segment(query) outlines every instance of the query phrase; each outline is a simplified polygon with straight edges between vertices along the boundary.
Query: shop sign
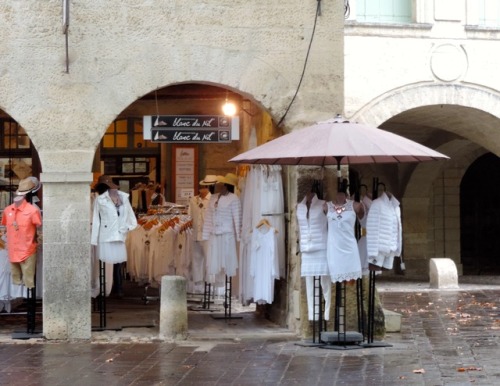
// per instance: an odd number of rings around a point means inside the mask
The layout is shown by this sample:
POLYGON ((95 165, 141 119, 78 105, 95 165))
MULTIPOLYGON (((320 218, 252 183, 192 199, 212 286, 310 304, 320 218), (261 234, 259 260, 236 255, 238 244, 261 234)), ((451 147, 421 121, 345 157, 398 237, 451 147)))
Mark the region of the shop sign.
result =
POLYGON ((239 139, 239 117, 234 117, 211 115, 199 115, 189 116, 183 115, 177 116, 163 115, 157 116, 144 116, 143 120, 144 134, 144 139, 150 140, 157 143, 226 143, 239 139))

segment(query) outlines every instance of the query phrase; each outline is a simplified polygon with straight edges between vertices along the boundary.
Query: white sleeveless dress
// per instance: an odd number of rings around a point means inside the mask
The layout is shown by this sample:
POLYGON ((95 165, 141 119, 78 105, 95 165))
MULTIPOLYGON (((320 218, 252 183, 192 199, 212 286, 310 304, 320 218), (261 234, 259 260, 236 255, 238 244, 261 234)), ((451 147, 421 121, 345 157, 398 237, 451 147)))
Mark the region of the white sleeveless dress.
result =
POLYGON ((362 274, 361 269, 360 256, 354 230, 356 219, 356 214, 354 210, 352 200, 347 200, 346 204, 336 210, 333 202, 327 202, 328 210, 327 214, 328 222, 328 232, 327 257, 330 275, 333 283, 338 282, 347 281, 360 278, 362 274))

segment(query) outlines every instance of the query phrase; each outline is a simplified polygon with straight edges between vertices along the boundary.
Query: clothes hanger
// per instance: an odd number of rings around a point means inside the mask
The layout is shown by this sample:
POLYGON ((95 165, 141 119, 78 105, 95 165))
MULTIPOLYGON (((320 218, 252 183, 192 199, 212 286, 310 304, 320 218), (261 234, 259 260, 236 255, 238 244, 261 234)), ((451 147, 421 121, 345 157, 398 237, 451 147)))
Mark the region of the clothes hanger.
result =
MULTIPOLYGON (((268 228, 272 228, 272 226, 266 218, 262 218, 257 225, 256 228, 257 229, 261 228, 262 226, 266 226, 268 228)), ((278 231, 279 230, 275 229, 275 233, 278 233, 278 231)))
POLYGON ((263 218, 262 218, 257 225, 256 228, 259 228, 265 225, 266 226, 270 228, 271 226, 271 225, 267 219, 263 218))

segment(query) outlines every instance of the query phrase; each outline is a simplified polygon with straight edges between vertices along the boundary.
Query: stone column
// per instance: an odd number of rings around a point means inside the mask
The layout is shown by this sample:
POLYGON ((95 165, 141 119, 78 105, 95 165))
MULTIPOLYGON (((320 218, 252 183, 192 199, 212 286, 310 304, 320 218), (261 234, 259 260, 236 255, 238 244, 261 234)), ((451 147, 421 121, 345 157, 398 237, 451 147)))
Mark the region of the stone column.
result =
POLYGON ((43 335, 50 340, 85 340, 91 338, 90 250, 90 185, 92 181, 92 173, 42 173, 40 178, 43 184, 43 335))

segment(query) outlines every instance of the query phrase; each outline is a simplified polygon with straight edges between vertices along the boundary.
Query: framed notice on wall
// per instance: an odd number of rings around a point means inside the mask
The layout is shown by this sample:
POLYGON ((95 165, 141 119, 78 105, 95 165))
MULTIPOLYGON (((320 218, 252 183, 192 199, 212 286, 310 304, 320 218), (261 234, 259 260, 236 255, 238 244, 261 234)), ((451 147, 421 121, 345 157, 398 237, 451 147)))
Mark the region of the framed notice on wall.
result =
POLYGON ((172 161, 173 170, 172 177, 173 191, 175 199, 175 203, 182 205, 188 205, 190 197, 194 196, 198 181, 198 150, 197 146, 191 145, 173 145, 173 163, 172 161))

